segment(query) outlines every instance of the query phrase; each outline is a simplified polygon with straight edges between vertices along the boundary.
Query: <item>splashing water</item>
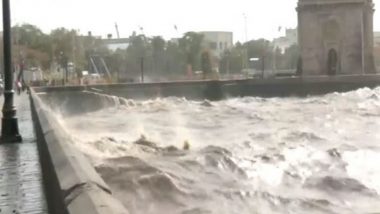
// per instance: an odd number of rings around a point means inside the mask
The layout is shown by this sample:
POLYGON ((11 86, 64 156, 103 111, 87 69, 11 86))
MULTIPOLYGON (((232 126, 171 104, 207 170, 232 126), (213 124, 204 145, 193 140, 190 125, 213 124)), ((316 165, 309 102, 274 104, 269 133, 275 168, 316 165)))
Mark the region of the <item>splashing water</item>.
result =
POLYGON ((216 213, 220 214, 277 213, 373 213, 380 212, 380 148, 378 144, 380 137, 380 88, 372 90, 367 88, 347 93, 334 93, 323 96, 303 98, 273 98, 269 99, 249 97, 229 99, 217 102, 203 101, 192 101, 175 97, 141 101, 126 100, 118 99, 117 106, 94 112, 66 118, 60 120, 61 125, 71 134, 75 146, 89 156, 97 170, 111 187, 115 195, 122 201, 132 214, 142 213, 151 214, 172 213, 191 214, 216 213), (185 141, 188 141, 189 150, 182 150, 185 141))

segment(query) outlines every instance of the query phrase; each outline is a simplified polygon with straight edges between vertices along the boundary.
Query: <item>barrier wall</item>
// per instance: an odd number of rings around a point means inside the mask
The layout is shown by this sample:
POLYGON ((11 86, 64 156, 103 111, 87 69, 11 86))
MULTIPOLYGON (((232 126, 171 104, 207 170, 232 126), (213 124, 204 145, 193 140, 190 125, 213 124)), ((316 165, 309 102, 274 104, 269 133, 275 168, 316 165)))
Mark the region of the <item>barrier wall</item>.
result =
MULTIPOLYGON (((305 78, 282 78, 262 80, 253 79, 224 81, 197 81, 175 82, 148 83, 144 84, 118 84, 64 87, 51 87, 35 88, 36 92, 43 94, 47 97, 50 103, 60 103, 68 98, 78 105, 76 101, 82 96, 77 93, 84 91, 117 96, 129 99, 148 99, 156 97, 166 97, 170 96, 185 97, 188 99, 202 99, 217 100, 230 97, 245 96, 275 97, 286 96, 300 96, 315 95, 336 92, 343 92, 353 90, 364 87, 368 87, 372 88, 380 85, 380 75, 367 75, 363 76, 339 76, 333 77, 325 76, 305 78)), ((95 97, 92 97, 92 102, 98 102, 95 97)))
POLYGON ((71 145, 70 138, 59 125, 51 111, 41 100, 36 94, 32 88, 30 98, 32 109, 32 115, 35 128, 42 169, 44 180, 46 194, 50 213, 59 214, 128 214, 128 212, 119 201, 112 196, 112 192, 108 186, 97 173, 85 156, 71 145))

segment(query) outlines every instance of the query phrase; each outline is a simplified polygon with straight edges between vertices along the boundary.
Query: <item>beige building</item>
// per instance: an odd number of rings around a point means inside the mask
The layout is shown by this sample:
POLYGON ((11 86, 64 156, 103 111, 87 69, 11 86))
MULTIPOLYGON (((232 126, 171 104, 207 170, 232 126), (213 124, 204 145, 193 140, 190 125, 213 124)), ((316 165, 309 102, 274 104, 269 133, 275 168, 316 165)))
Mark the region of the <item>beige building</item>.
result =
POLYGON ((375 72, 374 66, 373 45, 373 23, 374 5, 372 0, 299 0, 297 9, 298 13, 298 37, 300 48, 302 71, 302 75, 321 75, 360 74, 371 73, 375 72))
POLYGON ((285 36, 280 37, 273 40, 274 45, 275 47, 280 49, 282 53, 285 52, 286 49, 298 43, 298 34, 297 29, 286 29, 285 34, 285 36))
POLYGON ((380 32, 374 32, 374 46, 376 47, 380 47, 380 32))
POLYGON ((204 35, 203 44, 204 47, 209 49, 213 54, 215 57, 220 58, 225 51, 232 48, 233 46, 233 34, 232 32, 214 31, 205 31, 203 32, 199 32, 199 33, 204 35))

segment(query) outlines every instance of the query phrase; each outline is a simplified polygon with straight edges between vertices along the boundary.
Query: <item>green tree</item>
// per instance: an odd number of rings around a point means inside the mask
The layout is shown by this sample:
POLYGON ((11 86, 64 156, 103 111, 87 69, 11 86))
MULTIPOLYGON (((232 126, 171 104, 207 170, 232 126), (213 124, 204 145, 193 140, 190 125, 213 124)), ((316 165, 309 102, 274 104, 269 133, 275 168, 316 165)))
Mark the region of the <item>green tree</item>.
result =
POLYGON ((165 50, 166 42, 162 37, 158 36, 151 38, 152 51, 153 63, 153 69, 155 73, 162 74, 164 64, 165 50))
POLYGON ((77 36, 76 31, 63 28, 59 28, 54 30, 50 33, 51 40, 52 38, 52 43, 53 55, 55 59, 59 59, 61 57, 62 53, 71 59, 73 59, 74 55, 75 36, 76 38, 77 36))
POLYGON ((144 57, 147 55, 148 51, 148 38, 144 35, 140 35, 136 36, 131 36, 130 39, 130 44, 127 49, 127 54, 132 57, 132 56, 137 58, 144 57))
POLYGON ((50 37, 42 32, 40 29, 33 25, 28 24, 24 24, 20 26, 19 25, 12 27, 12 32, 15 45, 26 46, 29 48, 39 50, 43 52, 48 52, 52 49, 50 49, 51 44, 50 37))
POLYGON ((185 54, 183 52, 179 47, 178 43, 174 42, 168 42, 166 47, 165 56, 165 70, 167 75, 170 76, 174 76, 176 77, 181 76, 182 72, 180 71, 185 71, 187 62, 185 58, 185 54))
MULTIPOLYGON (((121 68, 120 71, 119 76, 122 76, 122 79, 126 79, 135 78, 140 75, 140 66, 141 60, 146 60, 146 56, 148 55, 148 49, 149 44, 148 39, 145 35, 136 35, 134 34, 129 37, 129 45, 127 49, 122 51, 122 50, 116 51, 121 55, 117 56, 121 58, 122 61, 120 65, 115 65, 112 67, 117 67, 121 68)), ((145 61, 144 64, 146 63, 145 61)))
POLYGON ((198 69, 199 64, 200 64, 198 59, 200 58, 199 56, 202 48, 203 36, 203 35, 198 33, 192 32, 187 32, 179 41, 179 45, 184 54, 186 58, 187 67, 187 71, 191 74, 192 74, 194 68, 198 69))
POLYGON ((124 63, 125 57, 125 51, 119 49, 109 54, 105 57, 106 62, 109 67, 110 71, 112 74, 114 79, 119 80, 117 81, 122 81, 124 78, 123 71, 124 73, 125 67, 124 63))
POLYGON ((250 68, 253 68, 257 70, 272 68, 273 64, 273 46, 270 41, 264 39, 260 39, 258 40, 253 40, 249 41, 243 45, 247 52, 247 56, 248 57, 243 60, 249 61, 250 58, 257 58, 260 60, 256 63, 250 63, 250 68))
POLYGON ((207 79, 211 77, 212 71, 212 65, 211 61, 210 52, 207 50, 206 50, 202 52, 201 57, 201 66, 203 73, 203 79, 207 79))
POLYGON ((15 63, 19 63, 20 60, 24 60, 27 67, 36 66, 42 67, 43 69, 47 69, 49 66, 51 61, 50 54, 51 41, 49 36, 43 33, 40 29, 33 25, 28 24, 18 25, 12 28, 14 46, 13 47, 13 58, 16 60, 15 63))
POLYGON ((240 42, 236 43, 234 47, 233 47, 229 50, 225 51, 222 56, 220 62, 220 72, 225 74, 228 73, 241 73, 242 70, 244 65, 244 61, 246 60, 245 56, 245 52, 244 48, 240 42))

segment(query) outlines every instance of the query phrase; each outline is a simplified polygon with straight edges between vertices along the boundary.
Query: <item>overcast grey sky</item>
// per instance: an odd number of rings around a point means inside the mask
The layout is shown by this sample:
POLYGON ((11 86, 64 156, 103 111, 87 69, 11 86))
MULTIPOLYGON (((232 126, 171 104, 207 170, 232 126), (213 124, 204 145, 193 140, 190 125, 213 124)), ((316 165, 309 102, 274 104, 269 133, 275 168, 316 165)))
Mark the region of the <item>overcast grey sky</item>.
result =
MULTIPOLYGON (((279 26, 293 28, 297 26, 297 15, 295 9, 297 0, 189 0, 185 1, 177 0, 108 0, 104 1, 94 0, 11 0, 13 23, 30 23, 38 26, 45 32, 50 32, 50 30, 59 27, 78 29, 83 35, 89 31, 104 37, 108 32, 116 36, 114 22, 118 22, 121 37, 127 37, 134 31, 140 32, 139 26, 143 27, 146 34, 150 36, 155 35, 160 35, 167 39, 180 36, 186 31, 212 31, 216 30, 233 32, 235 41, 245 41, 244 24, 244 14, 246 14, 247 22, 248 39, 265 38, 269 39, 280 36, 282 32, 278 32, 279 26), (178 31, 174 30, 174 25, 178 25, 178 31)), ((380 12, 375 14, 375 30, 380 32, 380 12)), ((380 0, 375 0, 376 8, 380 8, 380 0)))

